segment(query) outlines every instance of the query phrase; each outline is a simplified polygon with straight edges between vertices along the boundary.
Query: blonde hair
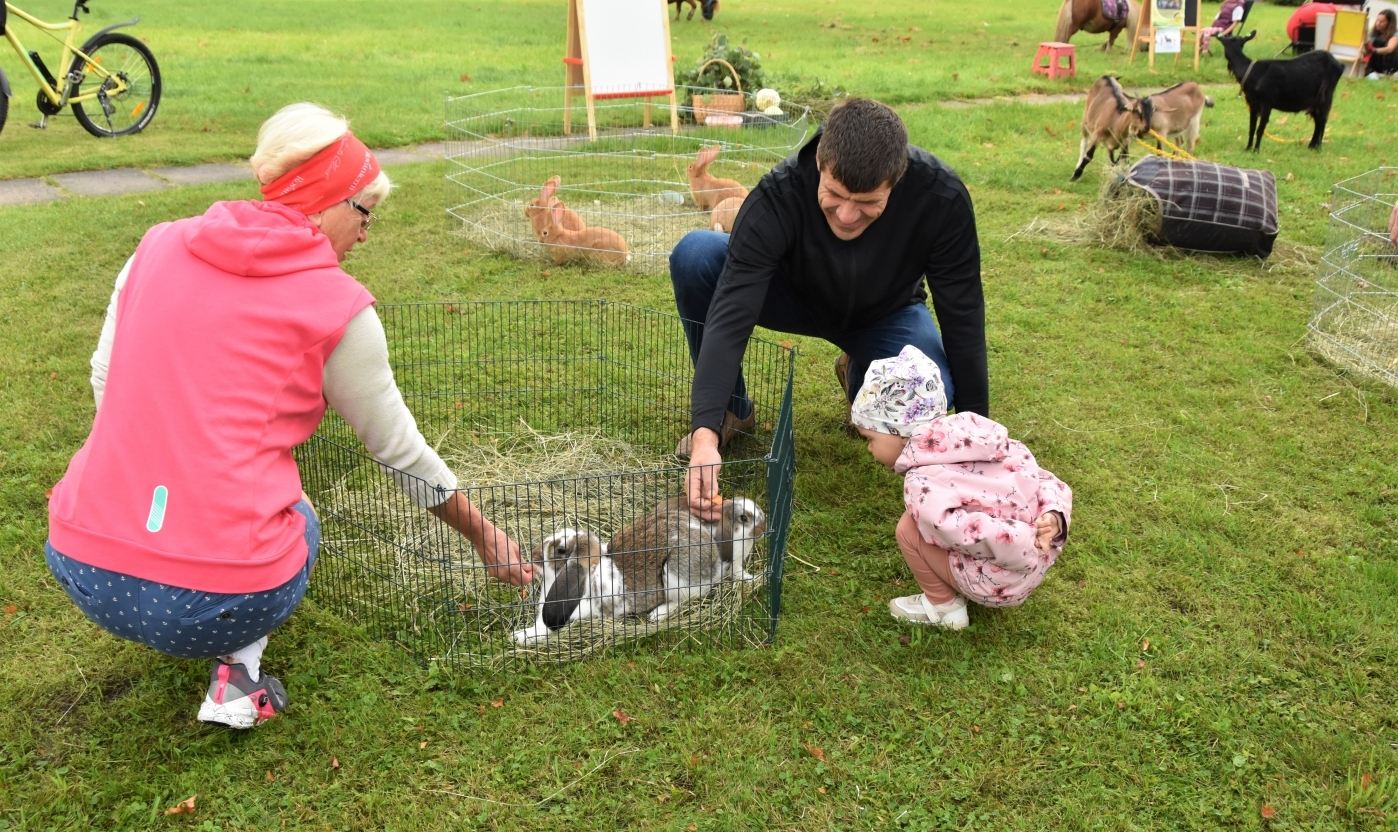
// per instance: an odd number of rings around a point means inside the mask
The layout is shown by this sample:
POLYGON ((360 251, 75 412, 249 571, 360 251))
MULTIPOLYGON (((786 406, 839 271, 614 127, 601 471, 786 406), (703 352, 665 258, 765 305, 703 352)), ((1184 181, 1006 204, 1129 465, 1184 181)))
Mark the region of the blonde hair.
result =
MULTIPOLYGON (((254 174, 259 182, 264 185, 274 181, 336 141, 350 128, 347 119, 313 103, 301 102, 285 106, 268 119, 259 129, 257 149, 250 160, 254 174)), ((388 196, 393 184, 382 170, 375 179, 353 196, 356 202, 367 203, 380 202, 388 196)))

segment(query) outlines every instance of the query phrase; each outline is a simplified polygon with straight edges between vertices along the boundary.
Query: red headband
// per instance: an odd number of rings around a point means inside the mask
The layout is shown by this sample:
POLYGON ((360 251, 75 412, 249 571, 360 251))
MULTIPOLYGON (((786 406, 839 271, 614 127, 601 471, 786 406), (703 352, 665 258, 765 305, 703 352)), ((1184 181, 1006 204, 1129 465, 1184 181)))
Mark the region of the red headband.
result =
POLYGON ((373 181, 380 174, 380 167, 371 151, 350 132, 346 132, 336 141, 271 183, 260 187, 264 200, 278 202, 308 215, 317 213, 351 197, 373 181))

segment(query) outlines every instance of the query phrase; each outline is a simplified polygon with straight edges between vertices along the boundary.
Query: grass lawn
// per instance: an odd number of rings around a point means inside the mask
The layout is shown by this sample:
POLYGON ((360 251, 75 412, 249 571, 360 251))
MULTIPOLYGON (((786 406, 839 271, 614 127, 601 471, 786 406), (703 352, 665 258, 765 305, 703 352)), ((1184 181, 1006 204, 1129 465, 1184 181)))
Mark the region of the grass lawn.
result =
MULTIPOLYGON (((1247 109, 1222 86, 1204 120, 1203 157, 1276 171, 1283 210, 1279 253, 1268 262, 1138 256, 1016 235, 1033 218, 1077 213, 1095 196, 1102 160, 1072 186, 1080 105, 942 107, 941 99, 1084 87, 1100 72, 1119 69, 1128 84, 1164 86, 1186 76, 1091 50, 1099 38, 1080 36, 1081 77, 1054 86, 1027 74, 1032 44, 1052 36, 1052 4, 1010 0, 985 13, 896 0, 881 3, 725 0, 718 24, 759 51, 771 73, 821 77, 898 103, 915 141, 948 160, 966 180, 977 206, 984 260, 993 415, 1076 491, 1073 538, 1041 589, 1018 610, 972 610, 973 626, 959 635, 911 629, 887 617, 886 599, 915 591, 893 541, 902 485, 843 433, 831 346, 797 338, 797 505, 790 550, 821 571, 790 561, 778 640, 769 650, 657 653, 639 648, 582 664, 497 677, 433 674, 309 602, 272 639, 265 666, 285 681, 293 702, 286 715, 249 734, 214 730, 193 721, 208 669, 108 637, 81 617, 44 568, 45 489, 58 479, 92 423, 87 364, 114 276, 148 227, 254 191, 243 183, 0 210, 0 829, 1111 829, 1387 829, 1398 815, 1398 394, 1319 364, 1303 345, 1330 184, 1379 165, 1398 143, 1396 84, 1343 80, 1324 151, 1271 142, 1257 156, 1241 151, 1247 109), (197 792, 197 813, 164 817, 163 810, 197 792)), ((45 134, 15 126, 0 136, 0 177, 246 156, 260 120, 286 101, 309 97, 347 110, 375 145, 440 138, 441 92, 555 81, 562 4, 535 2, 190 4, 98 2, 94 23, 135 15, 167 72, 169 96, 148 135, 98 143, 66 118, 45 134)), ((519 262, 476 250, 446 233, 440 165, 389 169, 402 186, 347 267, 382 301, 598 297, 672 309, 668 280, 519 262)), ((1256 6, 1259 41, 1279 41, 1287 10, 1256 6)), ((682 61, 708 38, 698 19, 673 27, 682 61)), ((1277 135, 1308 138, 1309 121, 1293 115, 1277 135)), ((52 19, 65 11, 48 0, 24 6, 52 19)), ((1200 77, 1223 79, 1217 56, 1200 77)))

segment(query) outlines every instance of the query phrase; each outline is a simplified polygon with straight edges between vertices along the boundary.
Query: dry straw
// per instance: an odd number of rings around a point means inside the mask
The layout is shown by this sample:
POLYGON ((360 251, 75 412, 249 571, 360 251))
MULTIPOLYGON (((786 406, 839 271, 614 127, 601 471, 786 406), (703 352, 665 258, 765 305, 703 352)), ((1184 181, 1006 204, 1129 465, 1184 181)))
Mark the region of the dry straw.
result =
POLYGON ((1103 184, 1095 201, 1090 204, 1086 212, 1063 219, 1035 219, 1014 236, 1025 234, 1046 238, 1061 243, 1078 245, 1085 244, 1135 253, 1148 253, 1161 257, 1161 249, 1152 243, 1160 229, 1160 208, 1158 200, 1153 194, 1128 182, 1126 178, 1131 166, 1123 161, 1107 170, 1103 184))
MULTIPOLYGON (((514 644, 510 634, 535 623, 538 584, 522 591, 487 577, 478 553, 460 535, 443 535, 435 522, 423 525, 420 511, 393 486, 365 495, 345 480, 319 497, 328 513, 353 520, 333 527, 351 534, 325 538, 327 546, 362 551, 368 548, 393 571, 382 604, 406 604, 415 630, 428 632, 445 650, 433 659, 450 659, 476 667, 499 668, 517 656, 548 663, 575 661, 616 645, 669 631, 698 640, 702 631, 733 628, 748 601, 766 588, 766 575, 747 581, 726 581, 658 623, 642 617, 584 619, 551 634, 545 641, 526 646, 514 644), (380 516, 399 519, 395 528, 378 528, 365 535, 355 506, 390 503, 380 516), (392 586, 414 586, 424 598, 450 600, 446 605, 395 596, 392 586)), ((673 495, 675 459, 643 453, 630 444, 591 430, 551 434, 539 432, 522 423, 517 431, 468 430, 451 432, 438 440, 437 449, 483 514, 512 535, 526 555, 550 531, 567 527, 589 529, 605 539, 673 495)))

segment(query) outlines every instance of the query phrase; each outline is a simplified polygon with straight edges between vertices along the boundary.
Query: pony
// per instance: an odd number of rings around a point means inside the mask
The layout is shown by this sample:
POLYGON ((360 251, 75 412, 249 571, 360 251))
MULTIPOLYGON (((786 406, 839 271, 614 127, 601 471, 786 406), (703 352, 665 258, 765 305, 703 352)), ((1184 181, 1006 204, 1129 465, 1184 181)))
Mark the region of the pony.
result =
MULTIPOLYGON (((1131 47, 1135 46, 1134 40, 1141 7, 1136 0, 1127 0, 1128 12, 1124 20, 1112 20, 1103 13, 1103 0, 1063 0, 1058 16, 1055 41, 1067 43, 1073 34, 1082 31, 1091 34, 1108 33, 1109 39, 1103 47, 1104 53, 1112 48, 1118 35, 1125 31, 1132 42, 1131 47)), ((1116 0, 1104 0, 1115 4, 1116 0)))

